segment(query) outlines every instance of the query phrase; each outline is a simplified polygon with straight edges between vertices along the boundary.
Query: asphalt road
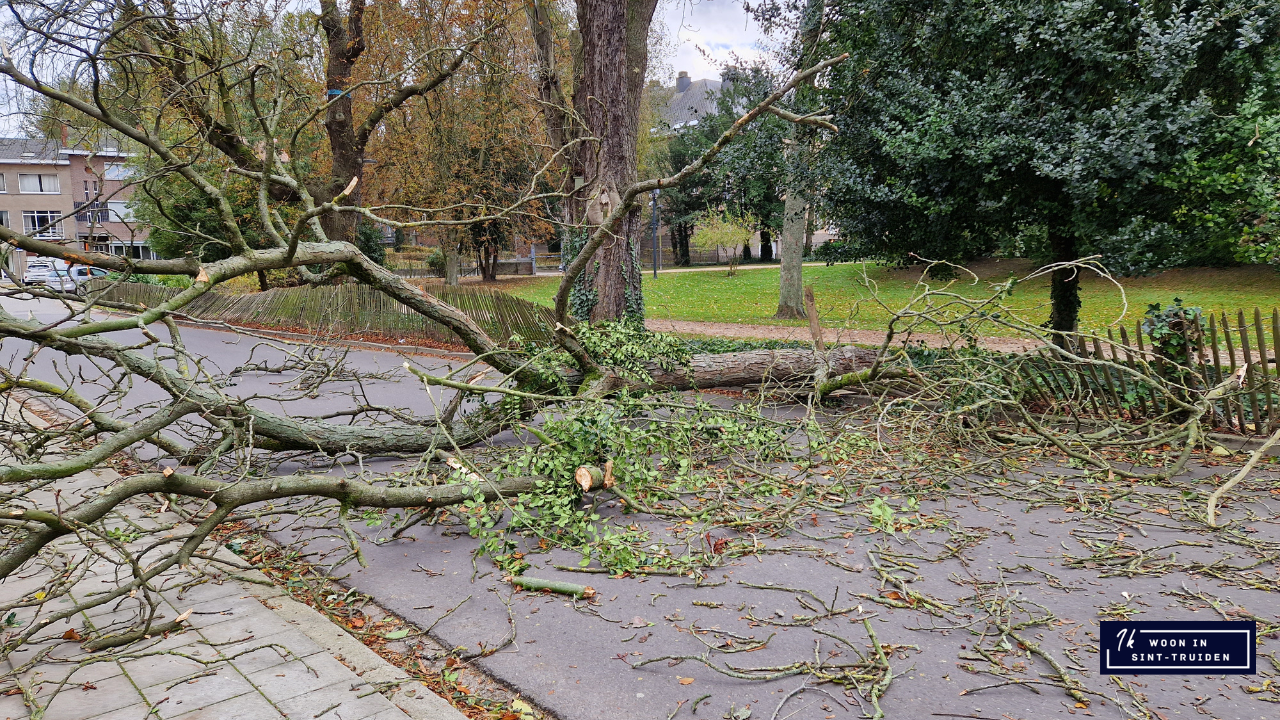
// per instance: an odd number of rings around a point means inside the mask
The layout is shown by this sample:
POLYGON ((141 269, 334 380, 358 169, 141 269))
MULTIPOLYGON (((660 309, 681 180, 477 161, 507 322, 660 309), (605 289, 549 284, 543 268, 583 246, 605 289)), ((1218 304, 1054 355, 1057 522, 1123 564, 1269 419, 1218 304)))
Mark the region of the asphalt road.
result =
MULTIPOLYGON (((848 659, 851 650, 814 628, 840 636, 865 653, 871 648, 859 618, 868 614, 882 644, 892 645, 889 661, 896 676, 881 703, 887 717, 1022 720, 1052 716, 1127 717, 1108 699, 1081 708, 1059 688, 1030 682, 973 690, 1001 682, 972 651, 975 635, 953 620, 939 620, 916 610, 886 608, 859 596, 885 597, 885 589, 871 571, 868 550, 879 548, 918 555, 912 588, 960 608, 1017 598, 1054 614, 1054 622, 1025 630, 1088 688, 1111 697, 1120 692, 1112 679, 1097 674, 1099 613, 1118 602, 1141 619, 1221 619, 1207 602, 1186 602, 1168 593, 1184 586, 1268 619, 1280 616, 1277 593, 1222 583, 1209 575, 1178 570, 1106 577, 1106 569, 1067 561, 1090 554, 1085 546, 1098 523, 1055 504, 1037 508, 955 487, 949 496, 924 501, 919 511, 941 527, 887 535, 871 532, 864 517, 819 513, 801 535, 759 540, 763 552, 717 568, 700 587, 685 577, 614 578, 557 571, 552 564, 575 565, 578 557, 569 553, 531 554, 530 576, 592 584, 599 592, 599 604, 571 603, 557 596, 512 592, 487 559, 471 563, 475 542, 455 528, 418 526, 400 540, 365 544, 369 568, 349 567, 349 583, 422 628, 436 623, 433 634, 444 646, 474 648, 499 642, 509 633, 507 601, 512 604, 517 642, 477 665, 563 720, 598 718, 744 718, 801 720, 861 717, 862 709, 841 688, 795 674, 766 681, 731 678, 691 661, 632 666, 648 657, 706 654, 708 643, 721 647, 729 631, 741 638, 772 639, 758 651, 710 656, 735 667, 787 667, 817 658, 848 659), (791 591, 768 589, 800 588, 849 610, 809 626, 786 626, 797 615, 811 614, 791 591), (949 558, 931 562, 962 536, 981 539, 949 558), (695 712, 692 702, 707 695, 695 712)), ((1266 678, 1234 675, 1124 677, 1156 718, 1274 719, 1277 707, 1244 690, 1266 678)), ((1154 508, 1119 501, 1115 507, 1146 533, 1122 539, 1138 551, 1177 558, 1252 567, 1263 586, 1279 589, 1274 553, 1260 555, 1172 520, 1154 508), (1179 546, 1190 537, 1203 546, 1179 546)), ((267 352, 252 340, 216 331, 185 329, 186 344, 225 371, 267 352)), ((362 383, 370 400, 425 411, 432 400, 419 383, 401 376, 362 383)), ((1280 543, 1280 524, 1263 491, 1250 504, 1229 509, 1229 518, 1253 509, 1252 537, 1280 543)), ((351 405, 351 395, 335 391, 320 397, 268 403, 276 411, 331 412, 351 405)), ((345 361, 368 372, 394 370, 403 360, 396 354, 352 350, 345 361)), ((248 373, 229 393, 277 393, 290 377, 248 373)), ((1042 660, 1011 652, 999 660, 1032 680, 1052 671, 1042 660)), ((58 308, 5 301, 6 310, 52 322, 58 308)), ((632 517, 625 521, 645 524, 657 538, 677 539, 684 527, 632 517)), ((0 361, 15 369, 29 349, 5 340, 0 361)), ((59 375, 46 353, 37 354, 33 373, 53 380, 59 375)), ((156 390, 138 385, 127 396, 126 406, 158 398, 156 390)), ((329 542, 309 532, 281 540, 329 542)), ((1266 638, 1258 652, 1275 652, 1277 641, 1266 638)), ((1201 479, 1218 469, 1195 466, 1193 475, 1201 479)), ((1071 483, 1072 470, 1047 468, 1071 483)), ((386 530, 364 529, 371 540, 386 530)), ((1264 658, 1258 668, 1276 674, 1264 658)), ((445 360, 416 358, 441 367, 445 360)))

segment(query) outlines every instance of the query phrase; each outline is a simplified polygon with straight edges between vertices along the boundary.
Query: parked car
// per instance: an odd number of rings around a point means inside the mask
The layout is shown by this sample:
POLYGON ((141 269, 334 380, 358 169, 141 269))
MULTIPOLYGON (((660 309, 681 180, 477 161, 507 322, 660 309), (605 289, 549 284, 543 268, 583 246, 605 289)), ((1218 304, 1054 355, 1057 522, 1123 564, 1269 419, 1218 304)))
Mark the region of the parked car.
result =
POLYGON ((106 277, 108 271, 98 268, 78 266, 69 269, 63 268, 54 268, 47 272, 43 283, 52 290, 64 292, 76 292, 79 286, 92 279, 106 277))
POLYGON ((67 270, 66 261, 40 257, 29 259, 23 277, 24 284, 33 284, 38 285, 43 284, 48 273, 56 269, 67 270))

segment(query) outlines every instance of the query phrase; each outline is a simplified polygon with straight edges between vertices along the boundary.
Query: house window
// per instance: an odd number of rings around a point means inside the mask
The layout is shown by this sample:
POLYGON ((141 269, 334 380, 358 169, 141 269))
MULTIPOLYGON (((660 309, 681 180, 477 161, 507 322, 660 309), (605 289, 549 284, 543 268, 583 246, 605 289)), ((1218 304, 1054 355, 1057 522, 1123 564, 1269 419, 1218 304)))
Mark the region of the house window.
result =
MULTIPOLYGON (((111 243, 109 252, 114 255, 146 260, 157 259, 158 257, 151 248, 144 243, 134 243, 111 243)), ((94 244, 95 249, 99 247, 107 247, 94 244)))
POLYGON ((57 211, 23 211, 23 221, 24 233, 31 237, 42 238, 63 238, 61 224, 58 220, 62 214, 57 211))
POLYGON ((0 192, 7 192, 5 180, 5 175, 0 172, 0 192))
POLYGON ((105 203, 97 201, 76 204, 76 221, 90 225, 99 226, 111 220, 109 211, 105 203))
POLYGON ((9 221, 9 215, 8 211, 0 211, 0 225, 6 228, 10 228, 9 221))
POLYGON ((110 211, 110 220, 117 222, 132 222, 134 218, 130 209, 126 201, 110 201, 106 204, 110 211))
POLYGON ((59 194, 60 190, 59 176, 55 174, 25 174, 21 173, 18 175, 19 181, 19 189, 21 193, 59 194))
POLYGON ((129 179, 132 174, 130 170, 125 163, 105 163, 103 180, 114 180, 121 181, 129 179))

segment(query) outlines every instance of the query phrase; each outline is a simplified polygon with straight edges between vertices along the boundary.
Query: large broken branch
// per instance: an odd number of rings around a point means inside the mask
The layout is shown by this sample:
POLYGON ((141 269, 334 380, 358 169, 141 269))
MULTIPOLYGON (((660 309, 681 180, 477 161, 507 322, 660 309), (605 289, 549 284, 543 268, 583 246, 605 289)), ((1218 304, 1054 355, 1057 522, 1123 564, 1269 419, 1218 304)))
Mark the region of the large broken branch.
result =
POLYGON ((669 371, 654 366, 647 369, 654 380, 643 388, 653 391, 703 389, 719 387, 737 387, 767 383, 809 382, 820 367, 825 368, 829 376, 851 373, 860 365, 868 365, 874 358, 874 350, 843 345, 827 353, 817 353, 810 349, 784 350, 760 350, 712 355, 695 355, 687 368, 669 371))

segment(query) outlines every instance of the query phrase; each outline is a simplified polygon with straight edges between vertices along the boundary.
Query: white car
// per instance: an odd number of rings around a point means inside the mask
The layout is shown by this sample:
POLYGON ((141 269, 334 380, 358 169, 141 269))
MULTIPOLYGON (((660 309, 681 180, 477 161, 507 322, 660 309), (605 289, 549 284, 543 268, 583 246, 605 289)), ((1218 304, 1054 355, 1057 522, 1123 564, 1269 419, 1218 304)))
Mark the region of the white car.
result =
POLYGON ((103 278, 109 274, 104 269, 82 266, 77 266, 69 269, 63 268, 57 268, 49 270, 44 277, 44 284, 52 290, 64 292, 76 292, 80 285, 92 279, 103 278))
POLYGON ((46 258, 33 258, 28 261, 23 276, 23 283, 30 285, 39 285, 44 283, 47 275, 51 272, 58 269, 64 271, 68 268, 65 261, 46 258))

